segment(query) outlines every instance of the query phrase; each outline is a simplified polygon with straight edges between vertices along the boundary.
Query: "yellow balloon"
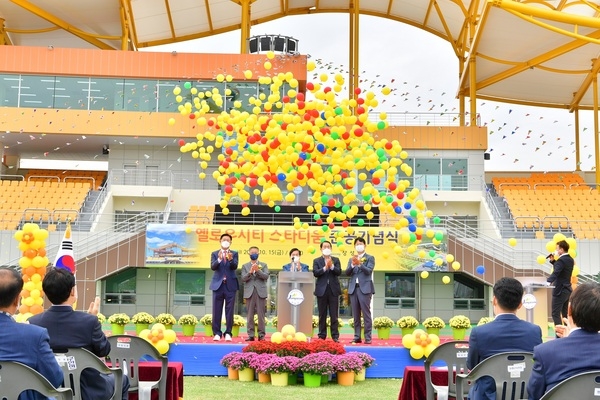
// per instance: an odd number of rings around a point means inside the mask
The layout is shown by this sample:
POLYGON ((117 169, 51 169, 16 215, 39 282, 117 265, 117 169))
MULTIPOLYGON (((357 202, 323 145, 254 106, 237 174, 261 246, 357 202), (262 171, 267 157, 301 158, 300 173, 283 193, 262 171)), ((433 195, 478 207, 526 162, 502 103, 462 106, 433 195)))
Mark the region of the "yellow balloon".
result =
POLYGON ((442 282, 445 284, 449 284, 451 280, 449 276, 446 275, 442 277, 442 282))
POLYGON ((252 71, 248 70, 245 70, 244 73, 244 77, 247 79, 251 79, 253 75, 252 71))
POLYGON ((414 346, 410 348, 410 353, 411 357, 418 360, 419 359, 421 359, 424 355, 424 348, 421 346, 414 346))
POLYGON ((420 275, 422 279, 427 279, 429 275, 429 272, 427 271, 422 271, 420 275))
POLYGON ((446 259, 446 260, 448 263, 452 263, 454 260, 454 256, 451 254, 447 254, 446 259))
POLYGON ((155 345, 155 346, 160 353, 161 354, 165 354, 168 352, 169 348, 169 344, 166 340, 162 339, 163 340, 159 340, 155 345))
POLYGON ((575 265, 572 272, 572 276, 578 276, 580 272, 580 269, 578 265, 575 265))
POLYGON ((296 332, 295 337, 295 341, 306 342, 307 342, 307 338, 305 334, 301 332, 296 332))
POLYGON ((273 67, 272 66, 271 62, 267 61, 266 61, 263 66, 264 66, 265 70, 269 70, 273 67))
POLYGON ((271 342, 280 344, 283 340, 283 335, 280 333, 282 332, 274 332, 271 336, 271 342))
POLYGON ((573 238, 567 238, 566 241, 569 245, 569 250, 576 250, 577 248, 577 244, 575 239, 573 238))
POLYGON ((456 261, 454 261, 451 266, 452 266, 453 270, 457 271, 458 270, 462 267, 461 266, 460 262, 456 261))
POLYGON ((546 257, 542 255, 538 255, 536 259, 537 263, 541 265, 545 263, 546 261, 546 257))
POLYGON ((409 349, 415 346, 415 336, 412 334, 407 334, 402 337, 402 344, 405 348, 409 349))
POLYGON ((425 357, 429 357, 430 354, 437 346, 432 343, 431 343, 427 345, 424 350, 424 355, 425 357))
POLYGON ((148 340, 149 339, 150 331, 151 333, 150 329, 145 329, 141 331, 140 332, 138 335, 140 337, 148 340))
POLYGON ((151 329, 154 330, 160 330, 164 331, 166 329, 164 324, 160 323, 156 323, 152 325, 151 329))
POLYGON ((432 344, 437 347, 440 343, 440 339, 438 335, 434 334, 429 334, 429 339, 431 340, 431 344, 432 344))
POLYGON ((508 244, 513 247, 516 246, 517 242, 518 241, 514 238, 510 238, 508 241, 508 244))
POLYGON ((168 343, 174 343, 176 339, 176 334, 174 330, 170 329, 166 329, 164 332, 164 338, 167 342, 168 343))
POLYGON ((556 250, 556 242, 554 241, 550 241, 548 242, 547 242, 545 247, 547 251, 551 253, 552 252, 556 250))
POLYGON ((566 236, 564 234, 560 233, 557 233, 553 236, 553 240, 555 243, 559 241, 566 240, 566 236))

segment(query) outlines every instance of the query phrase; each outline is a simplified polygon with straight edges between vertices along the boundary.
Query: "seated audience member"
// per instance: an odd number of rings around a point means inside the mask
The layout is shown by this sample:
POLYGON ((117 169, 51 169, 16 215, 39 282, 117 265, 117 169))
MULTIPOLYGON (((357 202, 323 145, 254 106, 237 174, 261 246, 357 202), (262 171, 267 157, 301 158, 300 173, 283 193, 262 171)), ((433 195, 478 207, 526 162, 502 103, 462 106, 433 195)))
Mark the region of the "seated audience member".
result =
MULTIPOLYGON (((47 378, 53 386, 58 387, 63 383, 63 373, 55 358, 49 343, 49 338, 47 330, 38 326, 22 323, 18 323, 14 320, 13 316, 19 306, 20 294, 23 288, 23 280, 19 272, 14 269, 0 268, 0 361, 16 361, 31 367, 47 378)), ((34 391, 25 391, 19 396, 19 400, 41 400, 47 398, 34 391)))
MULTIPOLYGON (((542 342, 542 336, 540 326, 519 319, 516 315, 517 310, 522 306, 523 286, 517 279, 504 277, 498 280, 493 288, 493 297, 492 301, 495 318, 492 322, 473 328, 469 338, 469 345, 467 363, 467 368, 472 369, 479 363, 491 356, 503 352, 517 352, 521 351, 532 352, 534 347, 542 342)), ((496 399, 496 388, 494 380, 490 377, 482 377, 475 382, 469 393, 470 400, 496 399)))
POLYGON ((529 399, 537 400, 542 397, 545 392, 566 379, 577 374, 592 370, 600 370, 600 284, 594 282, 581 284, 571 294, 567 312, 568 320, 567 329, 562 338, 552 340, 534 347, 534 364, 532 373, 527 387, 529 399))
MULTIPOLYGON (((76 299, 75 277, 70 271, 64 268, 51 268, 44 277, 42 284, 43 290, 52 305, 48 310, 29 319, 30 324, 47 328, 50 338, 50 347, 57 352, 70 348, 84 348, 99 357, 104 357, 109 354, 111 346, 102 330, 101 325, 97 317, 99 298, 91 304, 88 313, 74 310, 72 306, 76 299)), ((110 399, 114 392, 114 376, 102 374, 91 367, 83 371, 81 375, 81 392, 83 400, 97 400, 110 399)), ((122 395, 124 400, 128 400, 129 379, 123 375, 122 395)))
POLYGON ((300 262, 301 252, 298 248, 292 248, 289 253, 290 258, 290 262, 284 265, 282 268, 283 271, 309 272, 309 266, 306 264, 300 262))

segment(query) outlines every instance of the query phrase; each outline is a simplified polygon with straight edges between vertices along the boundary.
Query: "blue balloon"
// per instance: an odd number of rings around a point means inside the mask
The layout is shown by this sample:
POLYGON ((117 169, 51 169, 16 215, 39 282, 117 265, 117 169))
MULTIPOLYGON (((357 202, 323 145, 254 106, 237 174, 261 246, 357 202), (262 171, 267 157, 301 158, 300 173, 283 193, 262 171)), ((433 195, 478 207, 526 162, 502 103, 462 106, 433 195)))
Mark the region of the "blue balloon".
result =
POLYGON ((402 212, 402 207, 400 206, 396 206, 394 209, 395 213, 397 214, 401 214, 402 212))
POLYGON ((413 224, 409 224, 408 228, 410 232, 416 232, 417 228, 417 226, 413 224))
POLYGON ((414 222, 413 218, 409 216, 405 216, 405 218, 409 224, 413 224, 414 222))
POLYGON ((317 144, 316 148, 319 152, 324 153, 325 151, 325 145, 321 143, 317 144))
POLYGON ((322 207, 321 211, 323 215, 324 214, 329 214, 329 210, 328 207, 322 207))
POLYGON ((479 265, 478 267, 477 265, 476 271, 478 274, 483 275, 485 272, 485 267, 483 265, 479 265))
POLYGON ((407 211, 408 210, 412 207, 411 203, 407 202, 405 204, 404 202, 404 207, 407 211))
POLYGON ((284 181, 286 179, 286 175, 283 173, 279 173, 278 172, 277 177, 279 181, 284 181))
POLYGON ((302 158, 300 159, 306 160, 308 156, 307 157, 307 153, 303 152, 300 152, 299 154, 299 158, 302 158))

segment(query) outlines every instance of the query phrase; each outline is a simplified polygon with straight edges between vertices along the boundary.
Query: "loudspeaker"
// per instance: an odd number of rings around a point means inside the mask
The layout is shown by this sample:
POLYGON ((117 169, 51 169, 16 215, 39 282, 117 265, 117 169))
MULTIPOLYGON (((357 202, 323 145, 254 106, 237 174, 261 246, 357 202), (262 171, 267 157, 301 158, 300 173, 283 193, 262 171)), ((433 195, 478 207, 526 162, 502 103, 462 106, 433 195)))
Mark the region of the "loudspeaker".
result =
POLYGON ((281 52, 286 52, 286 39, 287 38, 278 36, 279 37, 275 37, 273 41, 274 43, 274 51, 281 52))
POLYGON ((103 145, 102 152, 103 155, 108 155, 110 151, 108 145, 103 145))
POLYGON ((258 38, 256 37, 254 37, 249 39, 249 53, 258 53, 258 38))
POLYGON ((484 153, 484 160, 490 160, 491 158, 491 154, 489 153, 484 153))
POLYGON ((261 36, 260 39, 260 51, 263 52, 272 51, 273 49, 272 42, 272 38, 269 36, 261 36))

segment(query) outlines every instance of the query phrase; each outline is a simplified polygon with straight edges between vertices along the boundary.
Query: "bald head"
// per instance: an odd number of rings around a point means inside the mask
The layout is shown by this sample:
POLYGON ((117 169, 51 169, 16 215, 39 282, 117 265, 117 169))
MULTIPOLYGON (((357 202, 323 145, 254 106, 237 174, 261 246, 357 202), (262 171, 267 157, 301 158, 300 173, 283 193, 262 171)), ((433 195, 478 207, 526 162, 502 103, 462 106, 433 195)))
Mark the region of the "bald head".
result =
POLYGON ((20 273, 16 269, 0 268, 0 309, 7 309, 16 304, 16 301, 23 287, 23 280, 20 273))

